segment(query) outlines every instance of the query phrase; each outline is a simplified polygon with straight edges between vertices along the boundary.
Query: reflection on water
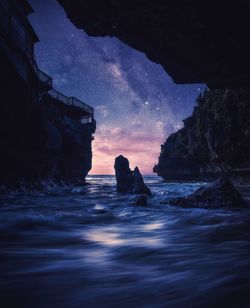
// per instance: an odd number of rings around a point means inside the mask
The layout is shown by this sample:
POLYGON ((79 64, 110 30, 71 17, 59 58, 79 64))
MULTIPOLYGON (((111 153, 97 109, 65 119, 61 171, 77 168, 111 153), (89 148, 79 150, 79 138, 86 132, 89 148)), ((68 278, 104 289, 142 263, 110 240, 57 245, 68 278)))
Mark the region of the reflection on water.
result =
POLYGON ((112 228, 107 228, 109 229, 97 230, 89 230, 87 234, 86 233, 86 238, 91 241, 99 243, 105 245, 111 246, 115 246, 125 244, 127 244, 127 240, 125 239, 119 238, 119 233, 118 235, 117 231, 112 228))
MULTIPOLYGON (((1 307, 145 307, 249 307, 250 273, 250 215, 248 210, 231 211, 219 210, 183 209, 161 204, 162 200, 191 193, 203 184, 199 183, 186 184, 164 183, 157 177, 147 177, 146 181, 154 195, 150 200, 148 207, 137 207, 131 205, 132 196, 115 193, 114 178, 109 176, 89 176, 90 186, 59 189, 54 189, 48 194, 12 194, 8 196, 0 196, 0 268, 1 276, 0 285, 1 307)), ((243 189, 244 194, 249 197, 249 191, 243 189)))
MULTIPOLYGON (((152 245, 160 245, 161 241, 161 239, 160 238, 156 238, 153 234, 149 235, 145 235, 141 236, 139 232, 132 236, 128 235, 127 234, 127 238, 124 234, 119 233, 119 229, 117 228, 104 228, 100 229, 94 230, 90 229, 86 235, 85 233, 85 237, 89 240, 101 244, 109 246, 123 246, 121 245, 131 246, 152 245)), ((147 226, 146 225, 143 229, 147 228, 147 226)))
POLYGON ((155 223, 150 223, 146 224, 143 226, 143 230, 148 231, 153 231, 159 229, 161 229, 163 227, 163 223, 161 222, 153 222, 155 223))

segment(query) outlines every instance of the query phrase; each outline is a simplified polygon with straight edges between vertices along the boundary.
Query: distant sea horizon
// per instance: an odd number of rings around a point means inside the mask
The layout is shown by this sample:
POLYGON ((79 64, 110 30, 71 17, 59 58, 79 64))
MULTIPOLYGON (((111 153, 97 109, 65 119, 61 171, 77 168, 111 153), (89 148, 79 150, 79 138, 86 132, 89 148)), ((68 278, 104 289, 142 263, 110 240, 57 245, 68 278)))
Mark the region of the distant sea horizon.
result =
MULTIPOLYGON (((115 176, 115 174, 88 174, 87 177, 92 176, 115 176)), ((157 175, 153 174, 141 174, 144 176, 148 176, 153 177, 151 176, 157 177, 157 175)))

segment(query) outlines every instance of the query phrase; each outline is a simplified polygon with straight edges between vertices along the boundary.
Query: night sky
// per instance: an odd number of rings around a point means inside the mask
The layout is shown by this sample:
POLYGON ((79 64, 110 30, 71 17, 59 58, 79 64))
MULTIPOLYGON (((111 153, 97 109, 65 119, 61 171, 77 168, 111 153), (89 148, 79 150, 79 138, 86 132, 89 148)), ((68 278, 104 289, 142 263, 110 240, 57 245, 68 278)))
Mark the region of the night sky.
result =
POLYGON ((75 96, 95 108, 95 116, 97 123, 97 129, 93 146, 94 151, 92 174, 113 174, 114 159, 117 155, 122 154, 130 159, 131 167, 138 165, 143 174, 152 174, 152 169, 158 158, 161 145, 169 134, 182 127, 182 119, 191 114, 197 95, 205 87, 201 85, 176 85, 167 74, 160 65, 150 62, 144 54, 133 49, 122 43, 118 39, 109 37, 101 38, 90 37, 82 30, 77 29, 67 18, 63 10, 55 0, 29 0, 35 12, 29 18, 41 41, 36 46, 36 58, 40 68, 53 77, 53 83, 55 88, 69 96, 75 96))

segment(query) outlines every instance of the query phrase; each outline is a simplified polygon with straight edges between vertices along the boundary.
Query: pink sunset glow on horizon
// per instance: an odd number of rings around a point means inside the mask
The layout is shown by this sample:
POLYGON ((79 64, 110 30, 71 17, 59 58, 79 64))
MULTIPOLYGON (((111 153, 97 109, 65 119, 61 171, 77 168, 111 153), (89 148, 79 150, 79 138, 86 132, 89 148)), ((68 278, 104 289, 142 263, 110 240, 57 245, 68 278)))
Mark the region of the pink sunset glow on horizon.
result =
POLYGON ((125 129, 108 127, 103 125, 97 132, 93 145, 93 154, 92 169, 89 174, 92 175, 98 175, 105 174, 110 175, 114 174, 114 165, 115 157, 122 155, 128 158, 130 163, 130 168, 132 169, 138 166, 142 174, 147 175, 153 175, 153 166, 157 163, 161 144, 163 141, 163 135, 156 138, 147 132, 137 131, 132 132, 125 129))

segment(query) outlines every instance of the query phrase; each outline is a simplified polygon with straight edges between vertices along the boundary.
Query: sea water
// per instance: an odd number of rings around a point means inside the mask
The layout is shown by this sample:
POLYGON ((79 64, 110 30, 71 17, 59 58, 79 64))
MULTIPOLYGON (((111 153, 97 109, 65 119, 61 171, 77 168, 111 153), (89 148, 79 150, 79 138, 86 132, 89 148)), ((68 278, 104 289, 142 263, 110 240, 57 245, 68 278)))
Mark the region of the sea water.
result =
POLYGON ((223 210, 185 209, 160 203, 162 201, 192 193, 205 183, 166 183, 158 177, 146 177, 145 180, 153 194, 147 207, 138 207, 131 204, 133 195, 116 193, 114 176, 88 176, 89 185, 84 187, 56 187, 43 193, 39 192, 13 193, 0 196, 0 307, 162 307, 250 307, 250 210, 223 210))

